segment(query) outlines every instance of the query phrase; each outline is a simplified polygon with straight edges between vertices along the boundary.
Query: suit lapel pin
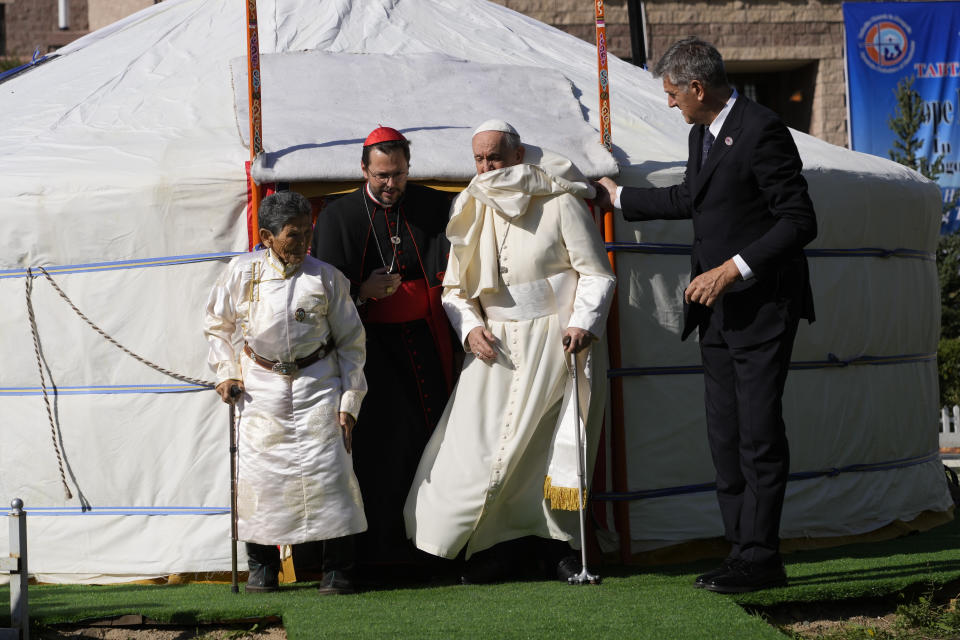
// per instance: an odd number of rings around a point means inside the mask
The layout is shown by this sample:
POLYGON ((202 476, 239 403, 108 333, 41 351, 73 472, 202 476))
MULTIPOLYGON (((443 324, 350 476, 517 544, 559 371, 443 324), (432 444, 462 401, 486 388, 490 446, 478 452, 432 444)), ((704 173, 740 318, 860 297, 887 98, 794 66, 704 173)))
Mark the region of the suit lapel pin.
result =
POLYGON ((725 137, 724 142, 728 147, 733 145, 733 138, 729 136, 725 137))

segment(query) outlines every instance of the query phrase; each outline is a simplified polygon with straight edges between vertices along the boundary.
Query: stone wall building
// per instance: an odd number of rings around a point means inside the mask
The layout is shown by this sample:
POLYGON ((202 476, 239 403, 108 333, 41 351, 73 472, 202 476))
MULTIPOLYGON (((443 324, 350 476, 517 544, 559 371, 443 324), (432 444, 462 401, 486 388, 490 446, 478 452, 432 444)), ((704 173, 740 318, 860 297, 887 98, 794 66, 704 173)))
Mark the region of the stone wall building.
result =
POLYGON ((161 0, 68 0, 67 5, 67 28, 60 29, 59 0, 0 0, 0 57, 28 61, 38 49, 41 55, 48 53, 92 31, 112 23, 161 0))
POLYGON ((59 30, 58 0, 0 0, 0 57, 24 60, 29 60, 38 48, 42 55, 68 43, 88 31, 88 0, 71 0, 69 7, 68 30, 59 30))
MULTIPOLYGON (((688 35, 696 35, 714 43, 726 60, 731 81, 746 95, 779 112, 788 125, 837 145, 847 146, 846 88, 843 61, 843 21, 840 0, 606 0, 605 9, 608 49, 620 58, 656 61, 671 42, 688 35)), ((70 0, 70 31, 57 30, 57 0, 0 0, 0 56, 29 57, 37 47, 44 53, 159 0, 70 0)), ((568 32, 587 41, 595 42, 594 2, 587 0, 492 0, 500 4, 568 32)), ((612 101, 616 105, 616 77, 611 77, 612 101)))
MULTIPOLYGON (((652 65, 672 42, 685 36, 696 35, 715 44, 725 59, 731 81, 742 93, 779 112, 789 126, 841 146, 847 145, 846 108, 846 89, 843 64, 843 20, 840 0, 699 0, 606 0, 605 11, 608 47, 617 57, 632 59, 630 19, 632 14, 643 39, 642 52, 652 65)), ((595 42, 594 4, 581 0, 493 0, 500 4, 562 29, 587 41, 595 42)), ((616 107, 616 77, 611 77, 611 101, 616 107)))

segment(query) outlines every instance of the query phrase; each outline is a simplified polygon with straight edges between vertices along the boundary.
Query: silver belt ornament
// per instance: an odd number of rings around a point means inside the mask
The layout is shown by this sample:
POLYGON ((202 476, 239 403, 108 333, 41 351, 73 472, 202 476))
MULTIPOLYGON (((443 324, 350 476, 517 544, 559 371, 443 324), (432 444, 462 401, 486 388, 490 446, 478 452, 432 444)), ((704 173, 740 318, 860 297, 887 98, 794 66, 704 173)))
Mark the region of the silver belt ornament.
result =
POLYGON ((295 362, 280 362, 278 361, 272 366, 271 371, 281 375, 292 375, 298 372, 299 368, 295 362))

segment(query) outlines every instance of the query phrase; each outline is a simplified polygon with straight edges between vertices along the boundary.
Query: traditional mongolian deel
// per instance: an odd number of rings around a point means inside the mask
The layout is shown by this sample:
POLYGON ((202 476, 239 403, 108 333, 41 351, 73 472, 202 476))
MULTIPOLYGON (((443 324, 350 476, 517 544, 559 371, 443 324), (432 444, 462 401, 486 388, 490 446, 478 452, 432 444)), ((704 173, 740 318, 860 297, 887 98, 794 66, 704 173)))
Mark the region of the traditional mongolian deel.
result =
MULTIPOLYGON (((563 330, 572 325, 602 336, 615 281, 596 228, 582 198, 593 190, 570 162, 544 150, 540 166, 521 164, 479 174, 457 198, 447 230, 452 249, 444 281, 444 305, 462 342, 473 328, 485 326, 498 338, 498 358, 488 363, 468 354, 457 387, 425 451, 404 510, 407 532, 419 548, 439 556, 454 558, 465 544, 467 557, 496 543, 529 535, 576 542, 577 518, 573 512, 553 509, 577 507, 576 444, 571 382, 561 341, 563 330)), ((587 388, 583 400, 590 403, 594 419, 602 411, 606 378, 604 344, 595 340, 593 349, 585 349, 577 360, 594 387, 592 398, 587 388)), ((595 444, 599 420, 588 418, 588 440, 595 444)))
POLYGON ((351 281, 354 294, 375 269, 385 268, 402 276, 399 288, 387 298, 366 300, 359 308, 367 335, 366 375, 370 391, 362 407, 354 437, 354 462, 367 509, 370 531, 358 539, 358 560, 370 563, 410 560, 413 550, 405 537, 402 513, 404 501, 425 444, 441 416, 452 385, 453 338, 440 301, 449 245, 444 234, 449 212, 449 197, 444 193, 409 182, 398 204, 386 207, 371 196, 365 186, 335 201, 320 212, 315 228, 312 254, 340 269, 351 281))
POLYGON ((268 545, 291 544, 341 537, 367 529, 359 486, 352 468, 351 455, 345 450, 338 412, 357 415, 367 387, 364 376, 364 331, 352 302, 347 279, 331 266, 307 255, 301 265, 282 265, 269 249, 235 257, 213 288, 206 309, 205 332, 211 345, 208 360, 217 373, 217 382, 241 378, 244 385, 238 439, 238 539, 268 545), (283 363, 287 376, 269 369, 253 357, 283 363))

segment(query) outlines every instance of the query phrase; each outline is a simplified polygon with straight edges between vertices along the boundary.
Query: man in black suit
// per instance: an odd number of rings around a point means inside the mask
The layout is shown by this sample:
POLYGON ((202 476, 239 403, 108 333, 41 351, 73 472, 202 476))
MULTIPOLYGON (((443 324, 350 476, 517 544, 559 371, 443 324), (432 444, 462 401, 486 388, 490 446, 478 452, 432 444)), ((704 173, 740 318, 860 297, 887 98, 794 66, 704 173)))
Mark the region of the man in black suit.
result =
POLYGON ((621 210, 626 220, 675 219, 692 218, 694 231, 690 283, 684 293, 685 321, 683 340, 697 327, 704 370, 707 432, 716 471, 717 495, 730 552, 720 567, 697 578, 696 586, 719 592, 736 593, 786 585, 786 576, 779 550, 779 528, 790 457, 782 414, 782 396, 799 319, 815 319, 807 264, 802 248, 816 236, 816 221, 797 148, 788 130, 776 114, 740 95, 728 85, 721 55, 713 46, 693 37, 674 43, 654 68, 654 77, 661 77, 669 105, 678 107, 691 127, 685 177, 681 184, 664 188, 619 187, 607 177, 598 181, 602 198, 621 210))

